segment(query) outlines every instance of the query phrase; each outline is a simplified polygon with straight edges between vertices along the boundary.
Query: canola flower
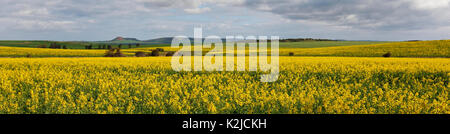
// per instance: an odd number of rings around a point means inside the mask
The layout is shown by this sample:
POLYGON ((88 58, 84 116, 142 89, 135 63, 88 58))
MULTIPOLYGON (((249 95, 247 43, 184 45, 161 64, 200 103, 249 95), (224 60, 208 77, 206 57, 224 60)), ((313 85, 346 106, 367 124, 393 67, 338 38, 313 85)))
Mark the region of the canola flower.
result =
POLYGON ((280 57, 280 76, 277 82, 271 83, 260 82, 259 75, 264 72, 176 72, 171 69, 169 57, 149 57, 147 58, 6 58, 0 59, 0 113, 7 114, 27 113, 34 114, 40 113, 85 114, 93 113, 108 114, 189 114, 219 113, 228 114, 234 113, 251 114, 344 114, 402 113, 409 114, 450 114, 449 99, 450 59, 438 58, 353 58, 331 57, 280 57))
MULTIPOLYGON (((103 57, 105 54, 106 50, 94 50, 74 49, 60 49, 40 48, 35 48, 15 47, 10 47, 0 46, 0 57, 28 57, 26 56, 35 57, 103 57)), ((125 55, 132 56, 135 54, 133 53, 124 53, 125 55)))
POLYGON ((24 57, 28 56, 35 57, 92 57, 103 56, 105 52, 105 50, 87 50, 67 49, 59 49, 39 48, 33 48, 13 47, 8 47, 0 46, 0 57, 24 57))

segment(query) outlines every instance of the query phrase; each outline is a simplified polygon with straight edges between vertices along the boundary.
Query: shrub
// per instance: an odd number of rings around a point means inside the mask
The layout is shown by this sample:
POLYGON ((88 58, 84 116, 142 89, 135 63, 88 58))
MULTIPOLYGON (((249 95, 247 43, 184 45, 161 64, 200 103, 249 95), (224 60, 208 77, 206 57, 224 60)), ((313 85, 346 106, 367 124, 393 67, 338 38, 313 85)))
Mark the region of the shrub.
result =
POLYGON ((62 46, 55 43, 51 43, 49 47, 50 48, 56 49, 60 49, 61 47, 62 46))
POLYGON ((156 49, 157 50, 153 50, 151 53, 151 56, 160 56, 160 51, 156 49))
POLYGON ((114 52, 114 57, 125 57, 125 56, 120 50, 120 48, 117 48, 115 54, 114 52))
POLYGON ((293 52, 289 52, 289 56, 294 56, 294 53, 293 52))
POLYGON ((125 57, 125 55, 121 52, 119 48, 115 48, 117 49, 112 49, 108 50, 105 54, 105 57, 125 57))
POLYGON ((85 45, 85 49, 92 49, 94 47, 92 46, 94 45, 90 44, 86 46, 85 45))
POLYGON ((146 53, 141 51, 140 52, 136 52, 135 55, 137 57, 145 57, 146 55, 146 53))
POLYGON ((113 57, 114 55, 114 49, 109 49, 111 50, 106 51, 105 56, 106 57, 113 57))
POLYGON ((39 48, 47 48, 47 45, 43 44, 42 44, 37 47, 39 48))
POLYGON ((164 52, 164 49, 162 48, 156 48, 156 50, 158 50, 160 52, 164 52))
POLYGON ((172 56, 176 53, 174 51, 170 51, 166 53, 166 56, 172 56))
POLYGON ((381 56, 386 57, 391 57, 391 53, 389 52, 383 55, 381 56))

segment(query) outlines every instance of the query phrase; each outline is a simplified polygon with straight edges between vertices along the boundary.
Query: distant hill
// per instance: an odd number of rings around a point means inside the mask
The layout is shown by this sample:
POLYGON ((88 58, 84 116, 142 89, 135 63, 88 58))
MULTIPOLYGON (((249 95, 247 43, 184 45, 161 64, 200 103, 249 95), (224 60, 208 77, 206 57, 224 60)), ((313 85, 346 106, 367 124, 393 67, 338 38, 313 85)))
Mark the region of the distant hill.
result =
POLYGON ((306 38, 292 38, 288 39, 281 39, 278 41, 283 42, 296 42, 311 41, 341 41, 343 40, 338 40, 326 39, 322 39, 306 38))
POLYGON ((117 37, 110 41, 140 41, 138 39, 134 38, 128 38, 120 37, 121 36, 117 37))
POLYGON ((159 38, 147 40, 142 41, 144 42, 152 44, 171 44, 171 43, 173 39, 173 37, 166 37, 162 38, 159 38))
POLYGON ((96 41, 99 43, 110 43, 114 44, 121 43, 139 43, 144 45, 157 44, 171 44, 171 42, 173 38, 171 37, 158 38, 154 39, 146 40, 140 40, 136 38, 122 37, 119 36, 109 41, 96 41))
MULTIPOLYGON (((173 39, 173 37, 165 37, 163 38, 152 39, 150 40, 146 40, 143 42, 154 44, 171 44, 173 39)), ((189 36, 189 40, 191 41, 192 44, 194 42, 194 38, 190 37, 189 36)), ((226 39, 223 39, 222 40, 225 44, 226 39)), ((204 37, 203 40, 205 39, 204 37)))

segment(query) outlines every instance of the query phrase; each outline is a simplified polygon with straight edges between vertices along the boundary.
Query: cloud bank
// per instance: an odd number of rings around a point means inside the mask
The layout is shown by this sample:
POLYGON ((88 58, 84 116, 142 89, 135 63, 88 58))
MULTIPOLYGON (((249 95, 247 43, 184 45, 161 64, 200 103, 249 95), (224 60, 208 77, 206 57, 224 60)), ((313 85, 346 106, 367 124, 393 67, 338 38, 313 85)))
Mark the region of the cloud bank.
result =
MULTIPOLYGON (((54 39, 65 38, 60 40, 106 38, 126 34, 143 35, 147 38, 155 38, 152 36, 169 36, 174 33, 192 32, 193 26, 203 26, 207 29, 214 28, 210 34, 229 33, 268 34, 274 33, 289 37, 303 35, 310 33, 325 33, 327 29, 340 35, 333 38, 345 37, 350 40, 355 36, 347 34, 358 32, 362 35, 368 35, 363 39, 367 39, 376 35, 378 39, 390 39, 394 33, 400 39, 423 37, 433 39, 448 38, 448 32, 444 31, 450 28, 450 0, 130 0, 126 1, 118 0, 1 0, 0 5, 0 39, 15 38, 19 39, 36 38, 50 36, 54 39), (397 34, 412 33, 416 35, 397 35, 397 34), (376 34, 387 33, 384 37, 376 34), (428 33, 421 37, 419 33, 428 33), (54 32, 60 34, 53 36, 54 32)), ((328 38, 332 33, 327 34, 318 34, 319 37, 328 38)))
POLYGON ((352 27, 366 29, 380 29, 387 30, 431 28, 449 25, 450 11, 450 0, 249 0, 244 4, 250 8, 262 11, 272 12, 293 20, 310 21, 317 21, 329 24, 352 27))

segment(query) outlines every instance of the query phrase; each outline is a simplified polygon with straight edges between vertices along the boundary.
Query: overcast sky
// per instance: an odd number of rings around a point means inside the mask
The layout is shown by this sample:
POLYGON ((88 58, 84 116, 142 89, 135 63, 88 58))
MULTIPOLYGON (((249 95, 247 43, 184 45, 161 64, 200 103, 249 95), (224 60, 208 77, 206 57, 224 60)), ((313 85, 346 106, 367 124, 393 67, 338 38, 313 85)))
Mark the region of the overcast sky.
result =
POLYGON ((240 35, 247 36, 252 35, 279 36, 283 38, 297 38, 302 37, 357 40, 427 40, 450 39, 450 0, 125 0, 0 0, 0 40, 109 40, 117 36, 134 37, 142 40, 156 38, 182 35, 187 36, 193 36, 193 27, 202 27, 204 35, 215 35, 223 37, 230 35, 240 35))

